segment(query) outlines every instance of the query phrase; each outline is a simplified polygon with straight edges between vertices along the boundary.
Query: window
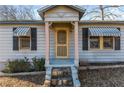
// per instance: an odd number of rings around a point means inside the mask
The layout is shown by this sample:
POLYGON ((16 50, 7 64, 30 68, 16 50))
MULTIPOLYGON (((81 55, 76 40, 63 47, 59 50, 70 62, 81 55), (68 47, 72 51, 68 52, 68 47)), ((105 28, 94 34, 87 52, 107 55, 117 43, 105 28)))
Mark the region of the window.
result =
POLYGON ((20 44, 20 48, 21 50, 24 49, 30 49, 30 37, 22 36, 23 37, 19 37, 20 42, 19 46, 20 44))
POLYGON ((28 50, 35 51, 37 50, 37 28, 23 27, 14 27, 13 30, 13 50, 15 51, 22 50, 26 50, 24 49, 28 50))
POLYGON ((93 49, 99 49, 100 47, 100 38, 98 37, 90 37, 90 48, 93 49))
POLYGON ((113 49, 113 37, 103 37, 103 48, 106 49, 113 49))
POLYGON ((113 44, 114 38, 110 36, 106 36, 102 37, 98 36, 90 36, 90 49, 113 49, 114 48, 113 44))
POLYGON ((91 49, 103 50, 107 49, 112 50, 120 50, 121 48, 121 41, 120 43, 121 39, 121 33, 120 28, 112 27, 98 27, 94 26, 96 27, 82 28, 82 49, 85 50, 91 50, 89 49, 93 50, 91 49))

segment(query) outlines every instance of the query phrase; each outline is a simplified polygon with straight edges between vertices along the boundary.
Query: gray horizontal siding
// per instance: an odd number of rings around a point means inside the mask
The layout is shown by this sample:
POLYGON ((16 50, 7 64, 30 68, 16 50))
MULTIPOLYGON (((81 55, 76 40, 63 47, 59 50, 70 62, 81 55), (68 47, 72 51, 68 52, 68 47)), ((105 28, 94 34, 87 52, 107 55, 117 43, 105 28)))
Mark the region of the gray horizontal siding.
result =
POLYGON ((26 52, 20 51, 13 51, 13 30, 12 32, 13 27, 11 26, 0 26, 0 61, 5 61, 9 59, 13 59, 20 58, 28 57, 30 59, 36 56, 39 57, 45 57, 45 36, 44 25, 40 25, 42 26, 33 26, 31 27, 36 27, 37 29, 37 50, 35 51, 24 51, 26 52))
MULTIPOLYGON (((37 51, 24 51, 26 52, 18 51, 13 51, 12 48, 13 45, 12 44, 13 39, 12 36, 13 36, 12 27, 10 26, 0 26, 0 61, 3 60, 13 59, 26 57, 31 58, 35 56, 41 57, 45 57, 45 36, 44 25, 40 26, 35 26, 33 27, 37 27, 38 31, 37 32, 37 51)), ((122 25, 121 28, 121 50, 99 50, 95 51, 93 50, 83 51, 82 48, 82 30, 83 26, 80 26, 79 29, 79 56, 80 60, 88 61, 93 62, 98 62, 102 61, 106 62, 111 61, 115 62, 118 61, 123 61, 124 59, 124 28, 122 25)), ((55 40, 54 31, 50 31, 50 58, 55 58, 55 40)), ((69 43, 70 41, 69 46, 69 58, 74 58, 74 32, 69 32, 70 34, 69 43)))
POLYGON ((55 40, 54 31, 50 31, 50 58, 55 58, 55 40))

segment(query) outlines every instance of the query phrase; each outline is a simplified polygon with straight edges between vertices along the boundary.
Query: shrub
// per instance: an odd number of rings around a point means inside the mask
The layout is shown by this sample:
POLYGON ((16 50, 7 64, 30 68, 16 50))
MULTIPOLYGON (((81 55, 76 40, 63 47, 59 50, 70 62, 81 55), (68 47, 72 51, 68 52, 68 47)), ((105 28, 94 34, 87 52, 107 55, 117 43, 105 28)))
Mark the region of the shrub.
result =
POLYGON ((12 73, 23 72, 27 72, 31 71, 31 64, 29 63, 27 58, 26 57, 23 59, 19 59, 18 61, 18 59, 11 61, 9 61, 6 65, 5 70, 4 68, 3 72, 8 73, 12 73))
POLYGON ((32 59, 34 67, 34 70, 37 71, 41 71, 45 70, 45 65, 44 67, 45 63, 45 59, 43 58, 38 59, 35 57, 33 58, 32 59))

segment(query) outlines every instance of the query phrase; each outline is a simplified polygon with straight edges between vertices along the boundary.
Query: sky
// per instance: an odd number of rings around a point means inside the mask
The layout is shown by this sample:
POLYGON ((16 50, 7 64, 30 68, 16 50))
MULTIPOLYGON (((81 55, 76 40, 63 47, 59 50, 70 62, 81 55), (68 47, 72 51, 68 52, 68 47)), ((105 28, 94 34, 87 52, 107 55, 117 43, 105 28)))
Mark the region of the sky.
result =
MULTIPOLYGON (((108 12, 108 11, 112 13, 117 14, 120 16, 114 19, 115 20, 124 20, 124 6, 121 6, 119 9, 111 8, 109 10, 105 10, 108 12), (121 10, 121 11, 120 12, 120 10, 121 10)), ((99 5, 79 5, 82 7, 85 9, 86 9, 86 11, 84 15, 88 12, 95 10, 99 11, 97 10, 99 9, 95 7, 99 7, 99 5)), ((41 20, 41 18, 38 13, 37 10, 45 6, 46 5, 33 5, 34 13, 36 21, 37 20, 41 20)), ((82 20, 91 20, 91 19, 93 16, 97 16, 100 14, 96 13, 98 14, 94 13, 96 14, 93 13, 82 17, 81 21, 82 20)), ((99 18, 95 19, 92 20, 101 20, 100 18, 99 18)), ((111 20, 109 19, 111 18, 107 19, 105 20, 111 20)), ((17 4, 16 7, 18 7, 17 4)), ((106 6, 105 4, 104 6, 106 6)))
MULTIPOLYGON (((112 8, 108 10, 115 14, 118 14, 120 16, 112 20, 124 20, 124 6, 122 6, 118 9, 112 8)), ((34 10, 36 18, 36 20, 41 20, 41 19, 37 11, 39 9, 45 6, 46 5, 34 5, 34 10)), ((87 10, 86 11, 86 12, 94 10, 97 6, 98 8, 98 5, 79 5, 82 7, 87 10)), ((80 20, 91 20, 92 16, 96 15, 94 14, 89 14, 91 15, 87 15, 81 18, 83 19, 80 20)), ((93 19, 96 20, 101 20, 97 18, 98 19, 93 19)), ((111 20, 109 19, 111 18, 107 19, 105 20, 111 20)))

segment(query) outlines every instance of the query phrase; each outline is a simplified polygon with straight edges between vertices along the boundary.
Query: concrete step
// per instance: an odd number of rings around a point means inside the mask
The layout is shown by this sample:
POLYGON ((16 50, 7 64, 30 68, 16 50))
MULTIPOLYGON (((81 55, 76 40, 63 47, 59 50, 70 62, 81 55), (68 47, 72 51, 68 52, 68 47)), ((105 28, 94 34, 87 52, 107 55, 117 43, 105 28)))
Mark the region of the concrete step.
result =
POLYGON ((81 86, 78 76, 78 70, 74 65, 72 68, 71 66, 72 75, 74 87, 80 87, 81 86))

